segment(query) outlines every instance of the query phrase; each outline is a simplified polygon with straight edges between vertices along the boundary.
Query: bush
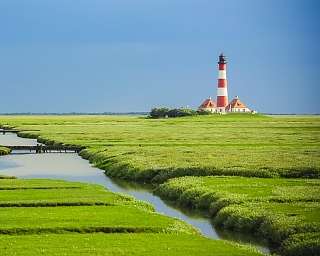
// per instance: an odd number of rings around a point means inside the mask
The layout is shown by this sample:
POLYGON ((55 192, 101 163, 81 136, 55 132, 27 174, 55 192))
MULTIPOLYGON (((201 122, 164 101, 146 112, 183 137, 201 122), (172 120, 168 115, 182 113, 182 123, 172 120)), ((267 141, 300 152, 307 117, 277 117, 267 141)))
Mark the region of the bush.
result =
POLYGON ((203 110, 198 110, 197 113, 199 115, 212 115, 213 113, 209 111, 203 110))
POLYGON ((164 108, 153 108, 150 113, 150 117, 155 118, 162 118, 166 117, 167 113, 169 112, 169 108, 162 107, 164 108))
POLYGON ((157 118, 174 117, 193 116, 198 114, 197 111, 191 109, 185 108, 179 108, 171 109, 164 107, 162 108, 153 108, 150 113, 150 117, 153 118, 157 118))
POLYGON ((169 110, 167 114, 169 118, 170 117, 175 117, 192 116, 197 115, 197 112, 191 109, 183 108, 179 109, 173 109, 169 110))

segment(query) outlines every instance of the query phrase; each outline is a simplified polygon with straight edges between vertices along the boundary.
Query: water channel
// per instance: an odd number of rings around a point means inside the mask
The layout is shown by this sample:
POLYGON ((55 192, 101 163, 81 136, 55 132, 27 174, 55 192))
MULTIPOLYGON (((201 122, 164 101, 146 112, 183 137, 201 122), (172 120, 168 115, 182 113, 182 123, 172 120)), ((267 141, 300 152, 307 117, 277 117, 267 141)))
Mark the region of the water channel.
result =
MULTIPOLYGON (((15 176, 19 178, 41 178, 60 179, 70 181, 77 181, 89 183, 99 184, 111 191, 133 196, 137 199, 147 202, 153 205, 156 211, 165 215, 181 219, 199 229, 203 235, 213 239, 225 239, 232 240, 237 242, 250 244, 266 254, 270 253, 268 248, 260 241, 258 241, 253 237, 235 233, 236 232, 228 232, 215 229, 211 223, 210 218, 206 217, 202 214, 189 210, 180 209, 176 207, 171 203, 163 200, 152 193, 152 188, 139 184, 112 179, 106 176, 103 171, 90 165, 88 161, 83 159, 75 153, 55 153, 35 154, 28 151, 13 151, 10 155, 0 156, 0 175, 6 175, 15 176)), ((14 134, 9 132, 4 135, 0 134, 0 145, 37 145, 37 140, 21 138, 14 134)))

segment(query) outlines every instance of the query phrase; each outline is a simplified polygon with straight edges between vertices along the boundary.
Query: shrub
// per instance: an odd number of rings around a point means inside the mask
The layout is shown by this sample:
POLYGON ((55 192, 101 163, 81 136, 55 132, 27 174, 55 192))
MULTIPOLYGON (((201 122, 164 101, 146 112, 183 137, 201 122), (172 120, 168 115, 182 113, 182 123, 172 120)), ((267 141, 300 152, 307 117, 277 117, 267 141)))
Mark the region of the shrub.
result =
POLYGON ((164 107, 160 108, 153 108, 150 113, 150 117, 153 118, 157 118, 174 117, 193 116, 198 114, 197 111, 187 108, 177 108, 171 109, 164 107))
POLYGON ((150 113, 150 117, 155 118, 164 118, 167 114, 169 112, 169 108, 163 107, 161 108, 153 108, 150 113))
POLYGON ((178 109, 173 109, 169 110, 167 114, 169 118, 170 117, 175 117, 192 116, 197 115, 197 112, 191 109, 185 108, 182 108, 178 109))
POLYGON ((203 110, 198 110, 197 113, 199 115, 212 115, 213 113, 209 111, 203 110))

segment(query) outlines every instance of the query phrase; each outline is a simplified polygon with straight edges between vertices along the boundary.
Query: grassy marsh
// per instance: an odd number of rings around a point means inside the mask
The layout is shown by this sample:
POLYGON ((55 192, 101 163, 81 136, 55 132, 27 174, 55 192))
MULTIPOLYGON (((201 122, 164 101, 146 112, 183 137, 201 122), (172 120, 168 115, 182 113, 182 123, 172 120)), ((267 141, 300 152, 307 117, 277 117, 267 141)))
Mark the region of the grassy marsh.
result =
POLYGON ((0 179, 0 206, 22 206, 26 207, 49 206, 66 206, 89 205, 131 205, 152 210, 151 206, 127 196, 113 193, 104 189, 102 186, 85 184, 77 182, 69 182, 57 180, 33 179, 23 180, 17 179, 13 180, 7 179, 0 179))
POLYGON ((262 254, 249 247, 223 241, 216 241, 202 237, 194 228, 177 219, 170 218, 154 212, 151 206, 137 201, 130 197, 112 193, 96 185, 91 185, 75 182, 67 182, 56 180, 47 180, 33 179, 29 180, 9 179, 3 177, 0 181, 0 202, 13 203, 19 202, 30 203, 40 202, 44 203, 61 202, 81 202, 94 199, 108 203, 110 205, 65 206, 57 205, 53 207, 32 205, 28 207, 12 205, 4 207, 0 203, 0 247, 1 255, 103 255, 192 255, 212 255, 213 251, 217 255, 243 255, 257 256, 262 254))
MULTIPOLYGON (((166 198, 178 202, 183 206, 204 209, 212 215, 214 224, 220 227, 238 232, 242 232, 255 234, 266 239, 274 246, 285 255, 289 253, 287 243, 292 240, 291 235, 300 234, 300 245, 299 250, 306 252, 308 248, 303 248, 303 245, 308 246, 310 238, 306 234, 312 233, 320 235, 320 180, 304 179, 247 178, 241 177, 180 177, 168 181, 157 188, 156 192, 166 198)), ((320 244, 314 244, 314 238, 312 238, 314 251, 314 254, 308 253, 308 255, 317 255, 320 251, 320 244)), ((291 256, 296 254, 291 245, 290 250, 291 256)))
POLYGON ((87 147, 81 155, 106 171, 108 175, 131 180, 161 182, 169 178, 187 175, 191 176, 220 175, 266 177, 297 177, 318 178, 320 171, 319 151, 320 141, 320 118, 312 116, 288 117, 279 117, 275 118, 258 115, 242 115, 233 114, 221 116, 202 116, 171 119, 147 119, 143 117, 116 116, 0 116, 0 125, 13 127, 28 131, 19 133, 23 136, 37 138, 41 141, 52 144, 57 143, 69 144, 87 147))
POLYGON ((3 256, 21 255, 25 256, 44 255, 54 255, 58 256, 63 255, 84 255, 125 256, 129 255, 142 256, 148 256, 152 255, 163 256, 171 255, 178 256, 194 255, 211 256, 211 255, 220 256, 230 255, 237 256, 255 256, 262 255, 253 249, 246 246, 236 246, 231 243, 215 240, 211 240, 203 237, 183 234, 145 234, 141 233, 137 234, 98 234, 65 234, 63 235, 49 234, 45 236, 41 235, 5 236, 0 236, 0 250, 3 256))
MULTIPOLYGON (((216 225, 242 232, 250 232, 266 238, 278 246, 278 251, 285 255, 316 255, 319 251, 319 241, 316 237, 319 231, 319 221, 317 217, 319 209, 320 145, 320 118, 316 116, 293 116, 273 117, 258 115, 243 115, 232 114, 221 116, 215 115, 190 117, 171 119, 148 119, 144 117, 113 116, 0 116, 0 125, 21 129, 19 136, 35 138, 48 144, 64 144, 85 147, 79 155, 105 171, 107 175, 123 179, 153 183, 169 182, 159 186, 157 193, 188 206, 203 208, 213 215, 216 225), (182 176, 212 176, 210 177, 184 177, 182 176), (236 177, 218 177, 222 176, 238 176, 236 177)), ((43 196, 33 200, 44 200, 43 196)))

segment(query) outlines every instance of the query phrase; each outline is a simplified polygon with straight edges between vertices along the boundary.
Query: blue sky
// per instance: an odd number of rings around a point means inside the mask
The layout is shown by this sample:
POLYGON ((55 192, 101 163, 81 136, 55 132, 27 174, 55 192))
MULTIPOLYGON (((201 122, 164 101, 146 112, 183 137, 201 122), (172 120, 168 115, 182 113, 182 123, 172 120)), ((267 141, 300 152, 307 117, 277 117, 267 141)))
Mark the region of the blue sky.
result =
POLYGON ((222 50, 228 57, 229 98, 238 95, 250 107, 261 112, 276 113, 320 113, 320 105, 318 101, 320 94, 320 26, 319 21, 320 1, 314 0, 131 0, 0 0, 0 112, 61 112, 148 111, 151 107, 158 106, 178 107, 183 106, 197 107, 203 99, 209 96, 215 97, 217 80, 216 62, 219 54, 222 50))

